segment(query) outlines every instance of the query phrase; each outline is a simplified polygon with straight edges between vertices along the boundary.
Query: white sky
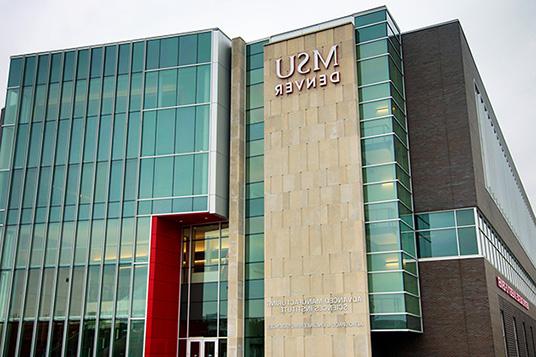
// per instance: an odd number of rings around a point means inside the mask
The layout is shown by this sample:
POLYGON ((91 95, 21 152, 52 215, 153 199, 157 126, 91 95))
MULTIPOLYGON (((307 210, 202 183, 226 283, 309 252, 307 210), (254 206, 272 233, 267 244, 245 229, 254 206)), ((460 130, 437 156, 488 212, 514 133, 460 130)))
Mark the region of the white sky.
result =
POLYGON ((536 43, 536 0, 445 0, 437 1, 400 0, 396 1, 354 0, 319 1, 315 0, 270 0, 258 1, 220 0, 175 1, 169 0, 93 0, 89 1, 45 0, 0 0, 0 98, 4 98, 10 55, 81 46, 209 28, 218 27, 230 37, 240 36, 249 41, 379 6, 386 4, 403 32, 454 19, 460 20, 505 137, 532 204, 536 208, 536 166, 533 161, 536 154, 536 116, 527 105, 536 102, 536 43))

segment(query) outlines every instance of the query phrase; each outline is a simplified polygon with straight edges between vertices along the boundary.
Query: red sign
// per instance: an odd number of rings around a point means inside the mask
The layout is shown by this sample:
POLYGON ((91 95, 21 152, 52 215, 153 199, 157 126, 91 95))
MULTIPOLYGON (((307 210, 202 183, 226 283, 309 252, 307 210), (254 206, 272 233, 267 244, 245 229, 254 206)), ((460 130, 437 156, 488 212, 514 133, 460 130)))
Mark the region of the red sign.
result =
POLYGON ((529 308, 529 303, 516 291, 506 283, 503 279, 498 276, 497 277, 497 286, 512 298, 526 309, 528 310, 529 308))

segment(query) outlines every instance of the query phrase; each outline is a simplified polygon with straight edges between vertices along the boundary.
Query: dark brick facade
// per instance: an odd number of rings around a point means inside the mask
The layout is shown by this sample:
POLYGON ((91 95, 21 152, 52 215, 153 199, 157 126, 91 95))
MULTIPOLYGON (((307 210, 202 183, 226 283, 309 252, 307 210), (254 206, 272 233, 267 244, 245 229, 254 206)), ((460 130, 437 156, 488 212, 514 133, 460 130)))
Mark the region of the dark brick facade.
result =
MULTIPOLYGON (((416 212, 434 211, 477 206, 531 276, 536 276, 536 270, 485 187, 483 167, 474 89, 476 85, 486 99, 486 93, 459 22, 454 21, 403 35, 404 63, 414 202, 416 212)), ((404 333, 372 333, 373 355, 378 356, 506 356, 501 311, 505 315, 508 356, 517 356, 513 323, 515 316, 519 345, 519 356, 536 356, 532 335, 536 333, 536 308, 531 304, 528 312, 497 287, 495 278, 500 274, 483 258, 470 258, 419 262, 423 325, 424 334, 404 333)))

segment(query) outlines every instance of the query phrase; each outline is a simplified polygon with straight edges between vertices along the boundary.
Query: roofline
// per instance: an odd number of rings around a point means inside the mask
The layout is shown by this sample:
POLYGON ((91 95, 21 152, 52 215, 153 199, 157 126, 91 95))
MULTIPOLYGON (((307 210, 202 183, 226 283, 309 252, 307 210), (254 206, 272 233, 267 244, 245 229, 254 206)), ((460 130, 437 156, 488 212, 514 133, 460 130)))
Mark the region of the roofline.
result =
POLYGON ((450 20, 443 22, 419 28, 401 33, 403 35, 410 34, 416 32, 432 29, 434 28, 443 26, 456 23, 460 24, 460 28, 461 27, 461 23, 460 23, 459 19, 452 19, 454 20, 450 20))
POLYGON ((136 42, 159 39, 163 39, 177 36, 181 36, 195 34, 207 32, 219 32, 231 41, 231 38, 224 33, 220 28, 214 27, 215 28, 210 28, 198 30, 162 35, 158 35, 149 37, 139 38, 128 40, 123 40, 111 42, 67 48, 45 51, 35 52, 13 55, 10 56, 10 59, 26 57, 30 56, 50 54, 61 53, 69 51, 81 50, 109 46, 125 44, 136 42))

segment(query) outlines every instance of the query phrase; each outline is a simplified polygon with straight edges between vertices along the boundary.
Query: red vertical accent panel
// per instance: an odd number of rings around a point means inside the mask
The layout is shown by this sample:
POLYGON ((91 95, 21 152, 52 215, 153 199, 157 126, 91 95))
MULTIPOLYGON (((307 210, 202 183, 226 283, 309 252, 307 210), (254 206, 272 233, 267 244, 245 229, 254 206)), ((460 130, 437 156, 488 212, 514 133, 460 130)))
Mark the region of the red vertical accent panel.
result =
POLYGON ((181 245, 180 224, 170 219, 163 217, 152 217, 151 242, 151 247, 149 265, 149 282, 148 287, 145 344, 145 356, 176 356, 177 352, 178 332, 178 314, 180 294, 180 253, 181 245))

